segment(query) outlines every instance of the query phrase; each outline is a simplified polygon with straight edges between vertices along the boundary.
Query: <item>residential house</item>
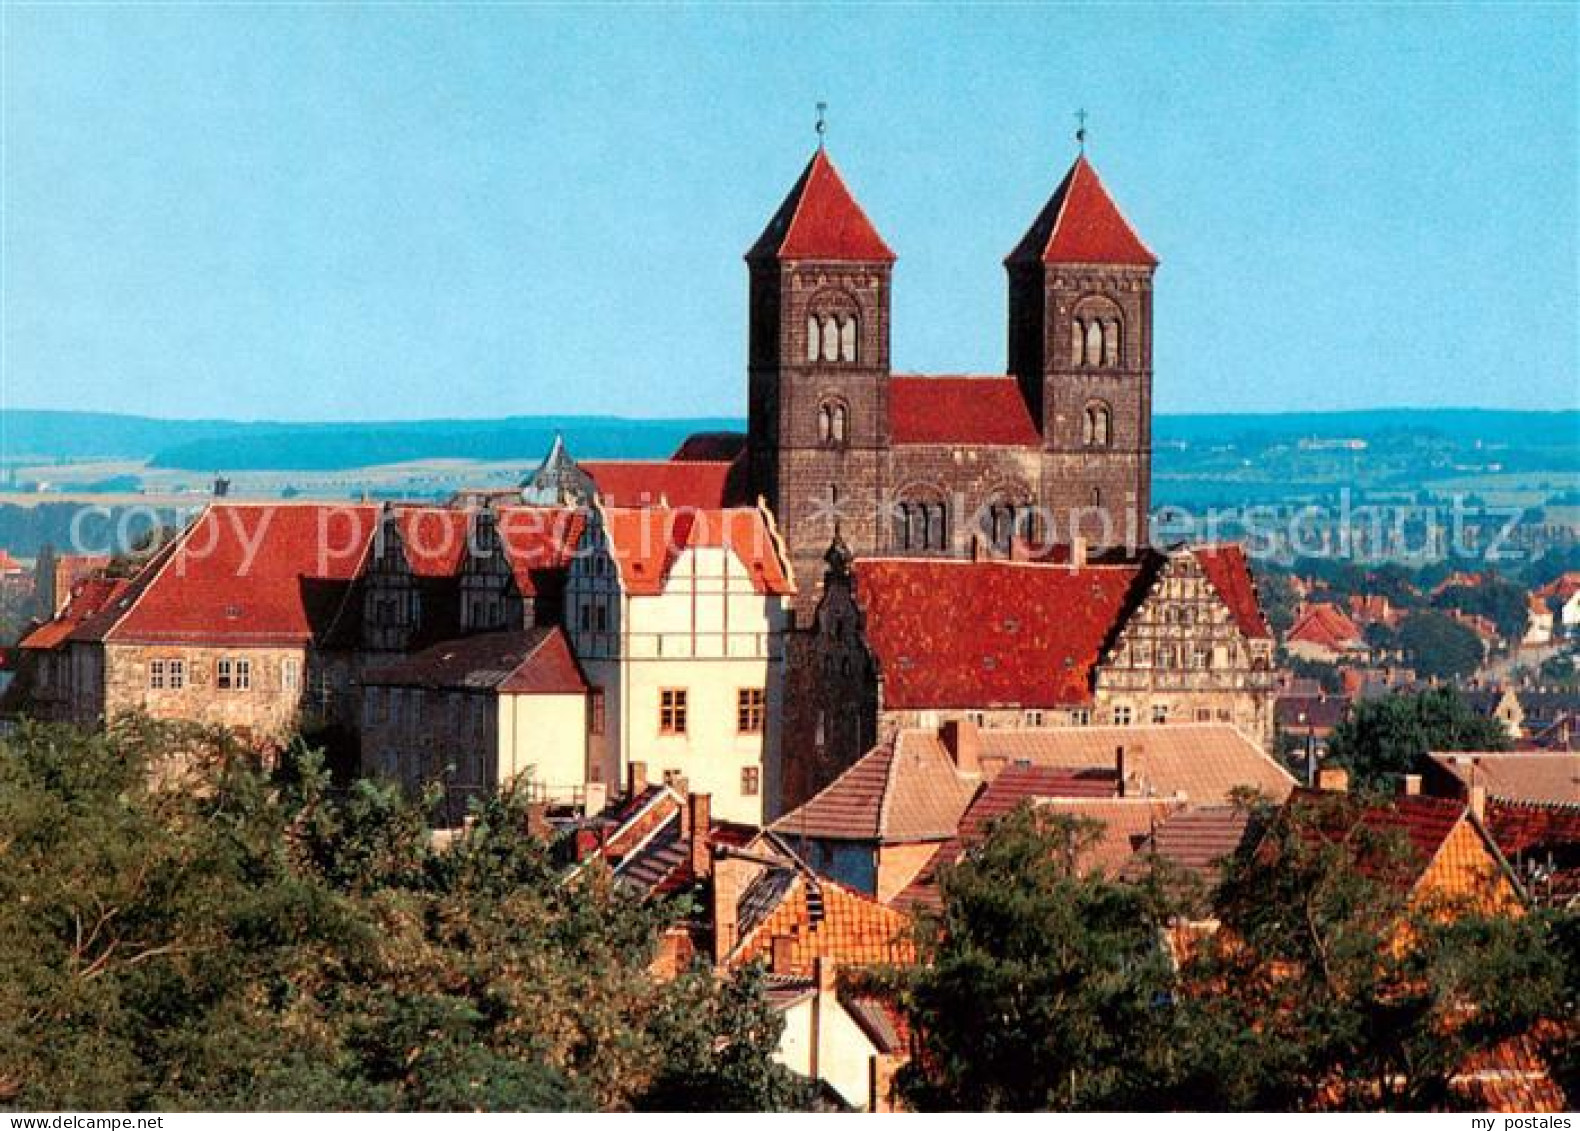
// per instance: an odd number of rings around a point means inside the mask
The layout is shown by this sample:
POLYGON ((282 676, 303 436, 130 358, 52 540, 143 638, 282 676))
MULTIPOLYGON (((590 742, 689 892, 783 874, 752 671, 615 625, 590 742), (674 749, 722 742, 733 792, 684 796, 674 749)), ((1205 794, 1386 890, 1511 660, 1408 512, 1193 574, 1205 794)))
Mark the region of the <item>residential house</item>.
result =
POLYGON ((1335 604, 1317 602, 1303 606, 1298 612, 1294 623, 1285 635, 1284 648, 1292 656, 1306 660, 1330 664, 1357 658, 1364 659, 1369 651, 1362 628, 1335 604))
POLYGON ((362 770, 397 780, 415 792, 430 780, 445 785, 444 816, 453 824, 466 815, 468 803, 512 782, 530 791, 533 798, 567 804, 582 804, 587 771, 587 685, 562 629, 542 626, 528 630, 494 631, 443 641, 362 676, 362 770))
POLYGON ((1548 607, 1555 610, 1556 624, 1566 636, 1574 634, 1580 627, 1580 571, 1569 571, 1534 592, 1534 596, 1548 603, 1548 607))
POLYGON ((1226 722, 1270 744, 1275 680, 1273 644, 1243 557, 1238 547, 1199 547, 1149 555, 1134 563, 1044 562, 906 557, 855 559, 838 539, 828 552, 823 597, 808 628, 793 634, 795 703, 806 706, 785 722, 797 755, 784 786, 787 805, 807 799, 885 737, 900 730, 963 719, 983 728, 1226 722))
POLYGON ((592 511, 568 574, 565 601, 569 638, 590 684, 588 781, 617 784, 632 763, 644 763, 666 782, 711 795, 716 813, 723 819, 761 824, 769 808, 768 786, 778 768, 786 602, 795 585, 773 521, 764 508, 694 510, 669 507, 621 508, 599 504, 592 511))
POLYGON ((1527 605, 1528 615, 1527 626, 1521 642, 1523 646, 1534 647, 1546 646, 1552 642, 1554 633, 1554 615, 1544 598, 1533 595, 1528 598, 1527 605))

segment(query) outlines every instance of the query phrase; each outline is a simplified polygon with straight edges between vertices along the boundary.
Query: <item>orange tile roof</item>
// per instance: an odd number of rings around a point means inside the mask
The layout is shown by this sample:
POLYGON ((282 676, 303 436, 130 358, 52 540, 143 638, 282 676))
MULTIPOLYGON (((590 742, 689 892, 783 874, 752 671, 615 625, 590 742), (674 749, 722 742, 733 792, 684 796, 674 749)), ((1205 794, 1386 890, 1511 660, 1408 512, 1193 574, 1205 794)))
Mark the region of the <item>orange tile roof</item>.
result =
POLYGON ((978 772, 961 772, 942 745, 914 733, 903 733, 866 754, 802 807, 778 819, 771 828, 793 842, 796 837, 901 843, 942 839, 952 836, 983 780, 978 772))
POLYGON ((1238 787, 1254 788, 1276 802, 1284 800, 1296 787, 1295 779, 1247 736, 1229 724, 1173 723, 1164 725, 1059 727, 1032 729, 986 728, 980 731, 982 764, 990 777, 1015 763, 1072 770, 1098 768, 1114 771, 1119 747, 1125 750, 1127 793, 1180 798, 1194 804, 1224 804, 1238 787))
POLYGON ((520 632, 490 632, 437 643, 393 664, 373 669, 363 675, 363 683, 374 685, 481 691, 521 695, 585 695, 588 686, 561 628, 541 627, 520 632))
POLYGON ((910 916, 831 880, 817 877, 798 869, 766 869, 747 890, 743 902, 758 897, 752 888, 770 888, 769 906, 748 925, 743 921, 743 934, 725 962, 732 969, 755 960, 771 958, 775 938, 793 939, 788 967, 775 973, 812 973, 814 959, 824 958, 842 965, 907 964, 917 960, 910 916))
POLYGON ((1562 752, 1450 752, 1431 754, 1433 761, 1451 773, 1465 786, 1483 785, 1489 794, 1513 800, 1539 801, 1580 804, 1580 753, 1562 752))
POLYGON ((1286 635, 1286 641, 1310 643, 1336 651, 1364 646, 1364 634, 1351 618, 1335 605, 1324 603, 1314 603, 1305 607, 1299 614, 1294 624, 1286 635))
POLYGON ((729 461, 707 460, 589 460, 580 462, 581 469, 592 478, 602 501, 612 507, 668 506, 677 508, 712 509, 747 504, 750 500, 744 486, 744 457, 729 461))
POLYGON ((674 565, 684 550, 702 548, 728 548, 759 593, 784 596, 796 592, 783 547, 766 514, 759 508, 698 510, 651 507, 637 509, 600 507, 601 523, 627 593, 652 596, 662 593, 674 565))
POLYGON ((89 619, 108 607, 125 592, 130 582, 124 579, 90 578, 79 582, 74 586, 66 603, 56 616, 35 628, 20 641, 19 647, 28 650, 51 650, 66 642, 89 619))

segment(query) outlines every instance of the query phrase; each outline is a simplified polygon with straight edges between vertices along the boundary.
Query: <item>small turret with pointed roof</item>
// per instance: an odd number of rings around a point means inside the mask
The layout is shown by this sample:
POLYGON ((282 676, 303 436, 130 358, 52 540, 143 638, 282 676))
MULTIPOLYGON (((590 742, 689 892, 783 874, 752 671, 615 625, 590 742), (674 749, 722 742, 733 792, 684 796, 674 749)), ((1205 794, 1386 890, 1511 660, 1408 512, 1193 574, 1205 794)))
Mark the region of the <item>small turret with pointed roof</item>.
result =
POLYGON ((552 447, 537 471, 522 484, 521 491, 522 501, 530 505, 558 507, 590 505, 596 494, 596 487, 592 479, 569 454, 561 434, 556 433, 552 447))
POLYGON ((1106 264, 1154 268, 1159 262, 1122 214, 1083 152, 1077 159, 1021 240, 1005 260, 1007 266, 1031 263, 1054 264, 1106 264))

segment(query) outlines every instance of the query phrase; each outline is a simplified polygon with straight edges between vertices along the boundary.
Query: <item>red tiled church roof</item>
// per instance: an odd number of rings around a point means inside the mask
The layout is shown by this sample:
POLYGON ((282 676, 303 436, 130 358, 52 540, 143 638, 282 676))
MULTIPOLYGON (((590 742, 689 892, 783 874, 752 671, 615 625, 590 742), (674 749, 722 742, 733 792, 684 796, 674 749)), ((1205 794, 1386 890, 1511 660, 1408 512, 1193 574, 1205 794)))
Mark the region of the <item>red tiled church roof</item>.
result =
POLYGON ((824 150, 819 148, 747 256, 747 260, 816 260, 873 262, 892 262, 895 257, 855 199, 824 150))
POLYGON ((1019 387, 1014 378, 998 376, 939 376, 895 375, 889 382, 891 439, 896 444, 996 445, 1037 447, 1042 439, 1019 387))
POLYGON ((1006 259, 1006 263, 1096 263, 1154 267, 1159 263, 1121 213, 1084 154, 1078 158, 1020 242, 1006 259))
POLYGON ((1259 602, 1243 548, 1236 544, 1218 544, 1194 547, 1192 551, 1213 587, 1229 608, 1241 632, 1249 639, 1267 639, 1272 635, 1259 602))
POLYGON ((858 559, 854 565, 857 599, 866 616, 866 635, 882 675, 886 709, 1026 707, 1036 708, 1085 703, 1091 700, 1093 670, 1127 609, 1140 569, 1134 566, 1091 566, 1083 568, 1026 563, 912 559, 858 559))

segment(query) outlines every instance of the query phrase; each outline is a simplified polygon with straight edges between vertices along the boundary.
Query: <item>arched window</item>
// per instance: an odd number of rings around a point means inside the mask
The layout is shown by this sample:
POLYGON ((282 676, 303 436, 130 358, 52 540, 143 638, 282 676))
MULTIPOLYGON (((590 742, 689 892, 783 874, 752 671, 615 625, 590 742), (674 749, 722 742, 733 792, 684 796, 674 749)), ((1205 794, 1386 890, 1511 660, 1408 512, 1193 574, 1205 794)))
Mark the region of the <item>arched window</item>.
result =
POLYGON ((1089 447, 1109 447, 1112 441, 1112 415, 1109 406, 1105 403, 1099 401, 1090 403, 1084 409, 1083 424, 1083 445, 1089 447))
POLYGON ((895 549, 915 553, 928 552, 943 553, 949 550, 949 527, 947 507, 942 500, 923 498, 912 498, 900 501, 895 505, 893 515, 893 540, 895 549))
POLYGON ((840 344, 839 339, 839 329, 834 315, 829 314, 824 316, 822 324, 822 359, 830 362, 838 360, 840 344))
POLYGON ((855 316, 851 315, 842 319, 840 329, 840 356, 842 361, 849 362, 855 362, 857 357, 858 322, 855 316))
POLYGON ((1094 294, 1080 300, 1072 312, 1072 364, 1076 366, 1113 368, 1119 366, 1122 353, 1123 314, 1117 303, 1104 295, 1094 294))
POLYGON ((820 324, 816 315, 808 315, 806 328, 807 340, 806 357, 808 361, 817 361, 820 355, 820 324))
POLYGON ((825 445, 842 447, 848 443, 849 429, 849 408, 842 400, 830 399, 823 401, 818 410, 818 432, 819 442, 825 445))
POLYGON ((1093 366, 1101 365, 1103 355, 1103 335, 1102 324, 1095 318, 1088 321, 1086 325, 1085 364, 1093 366))

